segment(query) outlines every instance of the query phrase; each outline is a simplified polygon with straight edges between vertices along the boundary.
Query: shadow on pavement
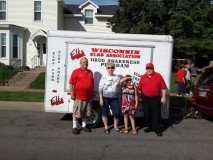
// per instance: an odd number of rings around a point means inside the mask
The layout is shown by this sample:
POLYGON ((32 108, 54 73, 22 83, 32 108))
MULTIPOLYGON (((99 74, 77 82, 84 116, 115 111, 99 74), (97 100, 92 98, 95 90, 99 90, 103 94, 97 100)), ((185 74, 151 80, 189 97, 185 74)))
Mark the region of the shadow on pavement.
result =
MULTIPOLYGON (((162 119, 161 124, 161 128, 162 132, 166 131, 167 129, 173 125, 178 125, 184 118, 183 118, 185 113, 179 108, 180 109, 172 109, 170 112, 170 114, 169 119, 162 119)), ((146 127, 145 125, 144 118, 140 117, 135 117, 135 121, 137 130, 140 130, 146 127)), ((70 113, 66 113, 61 119, 61 120, 66 121, 72 121, 72 114, 70 113)), ((113 117, 111 116, 109 116, 108 121, 109 126, 112 130, 113 124, 113 117)), ((121 117, 119 123, 119 128, 122 129, 124 128, 124 124, 123 117, 121 117)), ((207 120, 211 122, 213 122, 213 117, 211 117, 203 115, 202 118, 203 119, 207 120)), ((103 127, 103 124, 101 120, 101 123, 96 127, 94 128, 99 128, 103 127)), ((129 120, 129 128, 131 128, 131 124, 129 120)))
POLYGON ((70 113, 68 113, 64 115, 61 119, 62 120, 72 121, 72 114, 70 113))

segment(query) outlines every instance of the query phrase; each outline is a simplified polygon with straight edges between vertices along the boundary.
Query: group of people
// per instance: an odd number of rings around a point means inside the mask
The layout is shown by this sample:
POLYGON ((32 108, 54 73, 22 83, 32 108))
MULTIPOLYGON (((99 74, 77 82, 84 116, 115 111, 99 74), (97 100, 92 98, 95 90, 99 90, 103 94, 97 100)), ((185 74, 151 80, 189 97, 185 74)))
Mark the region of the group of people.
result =
POLYGON ((182 64, 180 65, 178 70, 176 74, 176 81, 178 85, 177 96, 180 97, 181 97, 185 95, 192 95, 194 88, 195 84, 196 86, 197 79, 196 79, 198 71, 201 72, 205 72, 206 69, 213 67, 213 61, 210 61, 208 66, 206 66, 200 69, 197 67, 196 67, 194 62, 193 62, 190 64, 182 64))
MULTIPOLYGON (((108 124, 109 106, 112 111, 112 113, 114 120, 114 130, 119 133, 129 133, 128 122, 129 117, 132 128, 132 133, 137 136, 137 131, 135 125, 135 120, 134 116, 139 102, 141 102, 143 108, 144 114, 145 123, 147 127, 143 132, 149 132, 154 131, 158 136, 162 136, 162 131, 160 130, 161 110, 161 103, 164 104, 166 103, 166 85, 164 80, 162 76, 158 73, 154 71, 154 65, 151 63, 146 64, 146 73, 141 76, 138 86, 132 85, 132 79, 131 75, 127 75, 121 79, 118 75, 114 74, 115 68, 115 64, 109 61, 106 65, 107 74, 102 76, 99 83, 99 98, 100 106, 102 110, 102 119, 104 126, 104 133, 109 134, 110 130, 108 124), (121 114, 122 112, 124 116, 124 130, 121 130, 118 125, 121 114), (122 98, 121 109, 119 103, 119 98, 122 98)), ((91 132, 91 130, 86 124, 87 118, 91 117, 92 103, 92 99, 94 95, 94 80, 93 73, 88 67, 88 59, 84 56, 80 61, 80 68, 74 70, 71 74, 69 83, 70 85, 71 99, 74 100, 73 109, 73 134, 79 134, 80 130, 77 126, 79 117, 82 119, 82 130, 87 132, 91 132)))

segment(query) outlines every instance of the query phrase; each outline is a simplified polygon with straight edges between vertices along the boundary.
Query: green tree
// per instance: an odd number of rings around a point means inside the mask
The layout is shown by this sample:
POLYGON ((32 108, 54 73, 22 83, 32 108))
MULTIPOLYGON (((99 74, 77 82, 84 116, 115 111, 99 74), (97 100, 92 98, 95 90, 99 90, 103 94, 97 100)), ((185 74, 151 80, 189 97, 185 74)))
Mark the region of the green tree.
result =
POLYGON ((112 31, 118 33, 127 33, 150 34, 171 34, 174 38, 174 55, 179 57, 185 57, 187 58, 192 57, 197 54, 197 58, 204 56, 210 56, 213 50, 213 6, 211 5, 209 0, 190 0, 192 1, 184 0, 120 0, 119 3, 119 8, 116 12, 114 16, 109 20, 112 26, 112 31))
POLYGON ((190 55, 196 55, 197 53, 197 58, 204 56, 209 57, 211 54, 213 50, 213 8, 207 0, 192 0, 190 1, 186 0, 182 0, 180 1, 179 1, 171 17, 171 19, 167 22, 168 26, 169 34, 173 36, 175 41, 175 49, 178 55, 182 57, 184 57, 185 54, 190 55))
POLYGON ((116 12, 114 16, 109 20, 112 26, 112 31, 117 33, 118 32, 130 33, 149 34, 166 34, 164 33, 168 31, 167 30, 164 22, 168 20, 171 15, 169 12, 170 12, 172 7, 176 3, 171 3, 171 0, 166 0, 163 2, 158 1, 154 0, 146 1, 148 0, 120 0, 119 3, 119 8, 116 12))

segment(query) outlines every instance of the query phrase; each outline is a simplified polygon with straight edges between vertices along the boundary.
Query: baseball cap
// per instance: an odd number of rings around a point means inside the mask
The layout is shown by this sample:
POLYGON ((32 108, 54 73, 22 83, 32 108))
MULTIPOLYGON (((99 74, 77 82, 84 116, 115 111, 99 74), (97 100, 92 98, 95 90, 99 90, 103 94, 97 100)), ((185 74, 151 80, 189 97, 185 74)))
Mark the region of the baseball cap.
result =
POLYGON ((154 69, 154 65, 151 63, 147 63, 146 66, 146 68, 154 69))

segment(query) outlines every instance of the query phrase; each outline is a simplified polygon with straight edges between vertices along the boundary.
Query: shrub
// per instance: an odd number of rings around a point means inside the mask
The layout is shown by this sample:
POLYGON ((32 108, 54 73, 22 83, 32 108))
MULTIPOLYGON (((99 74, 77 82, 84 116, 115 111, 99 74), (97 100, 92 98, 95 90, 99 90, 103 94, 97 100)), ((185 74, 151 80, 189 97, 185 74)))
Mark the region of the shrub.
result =
POLYGON ((6 65, 4 63, 0 62, 0 68, 4 67, 6 65))
POLYGON ((30 67, 28 66, 22 66, 18 68, 18 70, 23 71, 29 71, 30 69, 30 67))
POLYGON ((4 68, 2 69, 7 70, 14 70, 13 66, 9 65, 6 65, 2 67, 4 68))

